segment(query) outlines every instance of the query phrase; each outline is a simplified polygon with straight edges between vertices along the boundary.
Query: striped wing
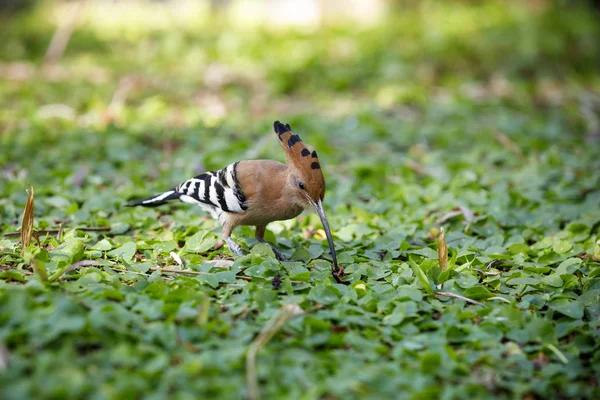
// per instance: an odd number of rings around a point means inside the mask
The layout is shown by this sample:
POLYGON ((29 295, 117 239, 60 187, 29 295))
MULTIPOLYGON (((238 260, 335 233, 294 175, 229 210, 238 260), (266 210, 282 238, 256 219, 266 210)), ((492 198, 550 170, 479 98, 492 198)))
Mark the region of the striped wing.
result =
POLYGON ((204 173, 186 181, 176 187, 175 191, 180 194, 180 200, 187 203, 194 203, 203 206, 213 207, 219 210, 236 213, 242 212, 247 209, 246 198, 240 187, 237 177, 237 169, 238 161, 220 170, 204 173))

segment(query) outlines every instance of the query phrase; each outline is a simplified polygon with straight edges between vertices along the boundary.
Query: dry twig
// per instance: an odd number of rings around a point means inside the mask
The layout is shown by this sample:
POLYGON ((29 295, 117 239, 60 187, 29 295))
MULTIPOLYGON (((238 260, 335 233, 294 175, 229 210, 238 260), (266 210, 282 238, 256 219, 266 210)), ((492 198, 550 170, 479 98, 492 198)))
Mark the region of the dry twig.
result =
POLYGON ((84 1, 77 1, 72 2, 64 17, 61 21, 52 38, 50 44, 44 57, 44 66, 53 66, 61 58, 65 51, 72 34, 76 26, 82 10, 83 9, 84 1))
POLYGON ((288 304, 279 309, 264 326, 257 338, 250 344, 246 357, 246 376, 249 400, 255 400, 260 398, 257 374, 256 358, 261 348, 265 346, 274 335, 279 332, 285 323, 296 316, 303 314, 304 312, 297 304, 288 304))
POLYGON ((519 157, 523 157, 523 153, 520 147, 507 136, 502 133, 496 131, 495 136, 496 140, 504 147, 511 152, 519 157))
MULTIPOLYGON (((65 228, 61 225, 60 229, 38 230, 33 230, 32 235, 34 237, 37 239, 39 236, 46 235, 57 235, 63 232, 65 228)), ((108 227, 83 227, 79 228, 74 228, 74 229, 87 232, 95 232, 108 231, 112 228, 108 227)), ((3 235, 6 238, 18 237, 22 235, 22 228, 20 232, 10 232, 3 235)))
POLYGON ((438 296, 445 297, 449 297, 459 299, 472 304, 477 305, 484 306, 484 304, 471 299, 454 293, 448 292, 435 292, 435 295, 438 296))

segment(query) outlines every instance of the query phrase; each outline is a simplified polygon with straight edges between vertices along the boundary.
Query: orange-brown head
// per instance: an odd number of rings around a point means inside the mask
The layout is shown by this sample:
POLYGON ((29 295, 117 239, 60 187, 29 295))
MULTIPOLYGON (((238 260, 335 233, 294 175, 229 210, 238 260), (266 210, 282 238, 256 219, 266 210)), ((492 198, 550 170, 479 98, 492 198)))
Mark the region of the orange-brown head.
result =
POLYGON ((333 260, 334 276, 338 277, 339 268, 337 262, 336 253, 332 237, 322 202, 325 194, 325 182, 321 167, 316 151, 310 151, 301 140, 299 136, 293 133, 289 124, 284 124, 278 121, 274 121, 274 128, 286 157, 286 163, 291 173, 289 178, 293 180, 291 183, 299 198, 304 198, 310 205, 314 207, 322 222, 328 241, 333 260))
POLYGON ((321 167, 316 151, 310 151, 297 134, 293 133, 289 124, 283 124, 278 121, 274 121, 274 128, 286 157, 286 163, 298 180, 297 184, 300 190, 304 192, 314 202, 324 199, 325 191, 325 182, 321 167))

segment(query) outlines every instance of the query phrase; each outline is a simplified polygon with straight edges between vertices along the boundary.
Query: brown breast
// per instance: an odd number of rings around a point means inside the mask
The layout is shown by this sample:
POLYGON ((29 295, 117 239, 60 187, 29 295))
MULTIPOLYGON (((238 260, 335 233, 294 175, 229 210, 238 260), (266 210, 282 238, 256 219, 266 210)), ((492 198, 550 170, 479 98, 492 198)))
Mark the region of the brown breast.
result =
POLYGON ((295 194, 290 194, 290 190, 288 183, 288 168, 285 164, 271 160, 249 160, 240 162, 237 167, 237 175, 240 185, 246 197, 247 210, 232 217, 240 225, 264 225, 276 220, 285 220, 297 217, 305 208, 292 198, 295 194))

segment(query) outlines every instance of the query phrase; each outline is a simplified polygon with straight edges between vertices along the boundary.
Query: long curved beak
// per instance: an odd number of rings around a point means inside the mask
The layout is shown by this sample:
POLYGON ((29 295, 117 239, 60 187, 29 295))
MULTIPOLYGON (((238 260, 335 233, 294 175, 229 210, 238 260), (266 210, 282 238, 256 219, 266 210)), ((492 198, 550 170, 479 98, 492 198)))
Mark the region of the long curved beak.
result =
POLYGON ((310 197, 306 196, 309 202, 315 209, 321 220, 328 242, 333 261, 334 273, 339 271, 337 260, 336 252, 333 241, 332 236, 328 222, 322 203, 320 199, 315 203, 310 197))

